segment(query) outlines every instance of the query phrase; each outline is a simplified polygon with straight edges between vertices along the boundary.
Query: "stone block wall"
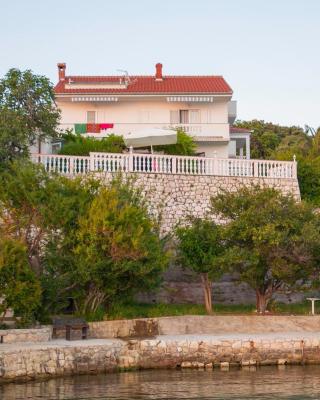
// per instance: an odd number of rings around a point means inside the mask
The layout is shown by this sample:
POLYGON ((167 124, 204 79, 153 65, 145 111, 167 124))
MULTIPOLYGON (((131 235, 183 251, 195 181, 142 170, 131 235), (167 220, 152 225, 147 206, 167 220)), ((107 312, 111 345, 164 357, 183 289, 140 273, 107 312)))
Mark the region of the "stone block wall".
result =
MULTIPOLYGON (((285 194, 292 194, 298 201, 300 198, 300 193, 297 179, 264 178, 209 176, 139 173, 123 173, 124 179, 132 179, 135 186, 140 188, 147 201, 149 208, 151 214, 157 217, 161 216, 161 228, 163 233, 167 233, 171 231, 174 226, 185 219, 189 215, 196 217, 203 217, 210 210, 210 199, 216 195, 222 190, 235 191, 244 186, 259 185, 265 187, 273 187, 278 189, 285 194)), ((114 176, 109 173, 100 175, 105 181, 109 181, 114 176)))
POLYGON ((256 315, 220 315, 206 316, 195 315, 191 316, 179 316, 152 318, 148 318, 93 322, 89 323, 89 334, 90 338, 118 338, 153 337, 159 335, 183 335, 187 334, 196 335, 215 335, 230 334, 234 332, 245 334, 283 333, 292 332, 318 332, 320 327, 320 315, 310 316, 276 316, 268 315, 264 316, 256 315))
MULTIPOLYGON (((51 326, 46 326, 41 328, 29 329, 10 329, 0 330, 0 339, 2 336, 2 343, 13 343, 30 342, 28 343, 45 342, 51 340, 52 336, 52 330, 51 326)), ((1 350, 1 343, 0 348, 1 350)))

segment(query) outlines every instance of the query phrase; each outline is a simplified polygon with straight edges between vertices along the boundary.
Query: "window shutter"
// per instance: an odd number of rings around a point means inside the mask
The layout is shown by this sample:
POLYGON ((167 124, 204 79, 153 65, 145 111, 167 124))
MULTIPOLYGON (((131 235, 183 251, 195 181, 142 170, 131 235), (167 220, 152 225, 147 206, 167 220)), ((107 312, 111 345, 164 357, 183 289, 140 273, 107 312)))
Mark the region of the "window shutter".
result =
POLYGON ((170 113, 170 124, 179 124, 180 120, 179 122, 179 110, 171 110, 170 113))
POLYGON ((87 123, 90 124, 95 124, 96 122, 96 112, 94 111, 87 111, 87 123))
POLYGON ((190 123, 199 123, 200 121, 200 110, 189 110, 189 117, 190 123))

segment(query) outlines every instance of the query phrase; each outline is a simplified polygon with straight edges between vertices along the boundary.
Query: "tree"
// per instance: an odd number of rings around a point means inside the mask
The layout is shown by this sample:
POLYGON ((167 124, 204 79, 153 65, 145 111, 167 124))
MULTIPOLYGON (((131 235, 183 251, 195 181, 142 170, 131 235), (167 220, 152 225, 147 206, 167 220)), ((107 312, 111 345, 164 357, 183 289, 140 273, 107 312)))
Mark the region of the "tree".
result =
POLYGON ((101 305, 109 306, 117 299, 130 296, 136 292, 156 287, 160 281, 162 273, 167 265, 167 256, 163 248, 163 244, 158 235, 157 228, 148 215, 145 204, 141 200, 141 194, 133 189, 130 184, 115 180, 109 187, 101 188, 98 194, 93 200, 87 214, 79 220, 78 244, 75 250, 78 266, 78 292, 83 294, 76 299, 76 306, 81 314, 95 313, 101 305))
POLYGON ((14 317, 20 319, 19 324, 23 325, 33 320, 35 312, 40 303, 41 293, 41 289, 39 281, 36 276, 30 268, 27 255, 26 247, 20 241, 8 238, 1 237, 0 242, 0 295, 1 299, 0 306, 0 322, 2 322, 7 312, 11 309, 14 313, 14 317))
POLYGON ((45 318, 49 314, 57 314, 62 312, 66 307, 70 305, 70 299, 77 301, 83 294, 79 280, 79 269, 78 258, 75 253, 75 249, 78 244, 78 236, 80 219, 85 218, 91 205, 93 200, 99 191, 102 185, 100 181, 96 179, 87 177, 85 178, 70 179, 59 177, 55 178, 56 187, 55 191, 56 197, 55 219, 51 225, 52 230, 47 236, 45 250, 42 255, 41 263, 42 267, 45 272, 41 277, 41 281, 43 290, 42 303, 42 313, 41 318, 45 318))
POLYGON ((27 161, 19 160, 9 164, 6 169, 0 173, 0 234, 13 238, 17 238, 26 246, 28 259, 31 267, 36 274, 40 275, 42 271, 41 258, 43 254, 43 247, 55 224, 58 214, 57 209, 60 204, 57 187, 60 178, 48 175, 42 167, 27 161))
POLYGON ((222 267, 221 260, 223 254, 225 250, 224 243, 222 239, 222 229, 212 221, 204 219, 192 219, 190 226, 181 227, 177 229, 178 246, 177 247, 179 262, 184 266, 190 269, 200 276, 203 289, 205 307, 208 314, 212 313, 212 281, 220 278, 224 271, 222 267))
POLYGON ((294 126, 289 126, 291 127, 277 125, 270 122, 266 122, 262 120, 254 120, 250 121, 236 121, 235 126, 248 129, 252 131, 251 138, 251 158, 264 159, 269 159, 273 157, 273 153, 280 147, 287 149, 287 144, 292 143, 297 143, 301 148, 308 146, 309 140, 308 136, 302 127, 294 126))
POLYGON ((22 156, 28 156, 30 146, 47 139, 55 138, 57 135, 57 126, 59 122, 60 114, 54 103, 54 94, 53 87, 49 80, 43 76, 33 74, 30 70, 22 71, 15 69, 10 69, 3 79, 0 80, 0 163, 6 162, 22 156))
POLYGON ((285 196, 275 189, 255 187, 245 187, 234 193, 225 192, 212 199, 212 212, 219 215, 226 221, 224 233, 228 250, 225 256, 225 262, 229 262, 233 266, 233 270, 239 273, 240 280, 250 285, 256 292, 258 312, 264 313, 273 294, 283 288, 290 288, 301 287, 308 282, 317 280, 320 243, 319 232, 320 225, 319 218, 306 203, 296 203, 292 197, 285 196))
POLYGON ((298 163, 298 180, 302 199, 305 200, 318 207, 320 206, 320 181, 319 177, 320 171, 320 129, 316 130, 308 127, 307 133, 311 130, 311 134, 308 138, 307 142, 300 138, 295 141, 288 137, 284 138, 284 139, 272 155, 273 158, 279 160, 286 160, 291 161, 295 155, 298 163))

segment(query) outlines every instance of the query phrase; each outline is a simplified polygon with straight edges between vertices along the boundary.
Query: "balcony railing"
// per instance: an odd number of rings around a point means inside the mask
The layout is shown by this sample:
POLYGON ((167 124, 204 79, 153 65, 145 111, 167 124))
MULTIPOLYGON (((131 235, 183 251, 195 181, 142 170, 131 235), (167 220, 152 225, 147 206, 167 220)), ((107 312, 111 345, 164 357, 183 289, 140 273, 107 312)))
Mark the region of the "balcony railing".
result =
POLYGON ((54 172, 66 175, 80 175, 95 172, 111 173, 118 172, 159 173, 185 175, 199 175, 245 177, 272 178, 293 179, 297 179, 297 161, 250 160, 240 159, 227 159, 163 155, 128 153, 124 154, 112 153, 94 153, 87 157, 81 156, 75 156, 36 154, 32 154, 32 160, 43 165, 47 172, 54 172))
MULTIPOLYGON (((134 132, 146 129, 149 127, 152 128, 181 128, 186 132, 193 136, 216 136, 225 138, 229 140, 229 125, 226 123, 204 123, 174 124, 170 124, 170 122, 156 123, 120 123, 114 122, 113 127, 106 130, 101 130, 101 133, 87 132, 98 137, 107 135, 113 133, 121 135, 125 135, 130 132, 134 132)), ((61 123, 59 127, 63 130, 70 129, 74 132, 75 124, 69 123, 61 123)))

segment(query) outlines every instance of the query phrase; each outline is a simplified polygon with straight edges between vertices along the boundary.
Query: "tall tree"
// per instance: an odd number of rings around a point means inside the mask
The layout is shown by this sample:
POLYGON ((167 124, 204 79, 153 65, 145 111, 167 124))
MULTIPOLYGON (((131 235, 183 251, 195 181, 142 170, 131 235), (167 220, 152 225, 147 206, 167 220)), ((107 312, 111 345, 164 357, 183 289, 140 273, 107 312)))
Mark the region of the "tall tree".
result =
POLYGON ((212 282, 220 278, 224 271, 221 261, 225 249, 222 237, 222 228, 210 220, 202 219, 192 219, 190 225, 183 227, 177 228, 178 247, 177 245, 178 255, 178 260, 181 265, 190 269, 200 277, 204 295, 204 302, 206 310, 208 314, 212 313, 212 282))
POLYGON ((25 160, 17 160, 8 164, 5 170, 0 171, 0 236, 11 238, 24 244, 30 268, 38 277, 41 281, 43 289, 42 298, 43 314, 49 312, 60 312, 67 304, 67 299, 70 295, 70 291, 76 286, 77 264, 73 250, 75 246, 77 230, 79 226, 79 218, 86 213, 101 184, 97 179, 85 178, 70 179, 56 175, 50 175, 40 166, 25 160))
POLYGON ((110 305, 119 298, 127 297, 135 292, 149 289, 159 285, 163 270, 167 267, 167 256, 163 248, 163 243, 159 238, 157 229, 153 222, 148 215, 146 207, 141 200, 140 193, 135 191, 128 183, 124 183, 116 179, 109 187, 102 188, 99 193, 94 199, 86 215, 80 219, 78 238, 78 244, 75 251, 78 256, 78 293, 82 292, 83 296, 77 299, 78 310, 83 314, 95 313, 101 305, 110 305))
POLYGON ((33 271, 31 269, 29 264, 25 245, 18 240, 10 238, 6 238, 2 236, 0 239, 0 294, 1 298, 0 307, 0 321, 1 323, 9 310, 13 311, 17 322, 22 325, 34 320, 36 309, 40 306, 41 290, 40 283, 33 271))
POLYGON ((0 163, 15 159, 15 158, 28 155, 30 146, 46 139, 56 138, 57 134, 57 127, 60 117, 60 111, 55 107, 53 86, 47 78, 43 76, 33 74, 31 70, 22 71, 15 69, 10 69, 6 75, 0 81, 0 163))
POLYGON ((56 208, 60 205, 57 188, 58 178, 51 177, 46 173, 42 167, 26 161, 20 160, 14 162, 8 164, 6 169, 0 172, 0 234, 14 238, 18 238, 21 242, 25 244, 30 265, 35 272, 40 275, 42 268, 41 264, 42 248, 52 229, 55 225, 55 221, 59 216, 56 208))
POLYGON ((258 312, 264 313, 273 294, 283 288, 301 287, 308 282, 318 280, 319 267, 320 239, 319 235, 320 223, 319 218, 308 205, 301 203, 296 203, 294 199, 283 195, 275 189, 267 188, 260 188, 256 186, 248 188, 244 187, 237 192, 229 193, 222 193, 212 199, 212 210, 226 221, 225 228, 225 239, 228 250, 226 254, 225 262, 230 263, 243 281, 250 285, 256 292, 258 312))

